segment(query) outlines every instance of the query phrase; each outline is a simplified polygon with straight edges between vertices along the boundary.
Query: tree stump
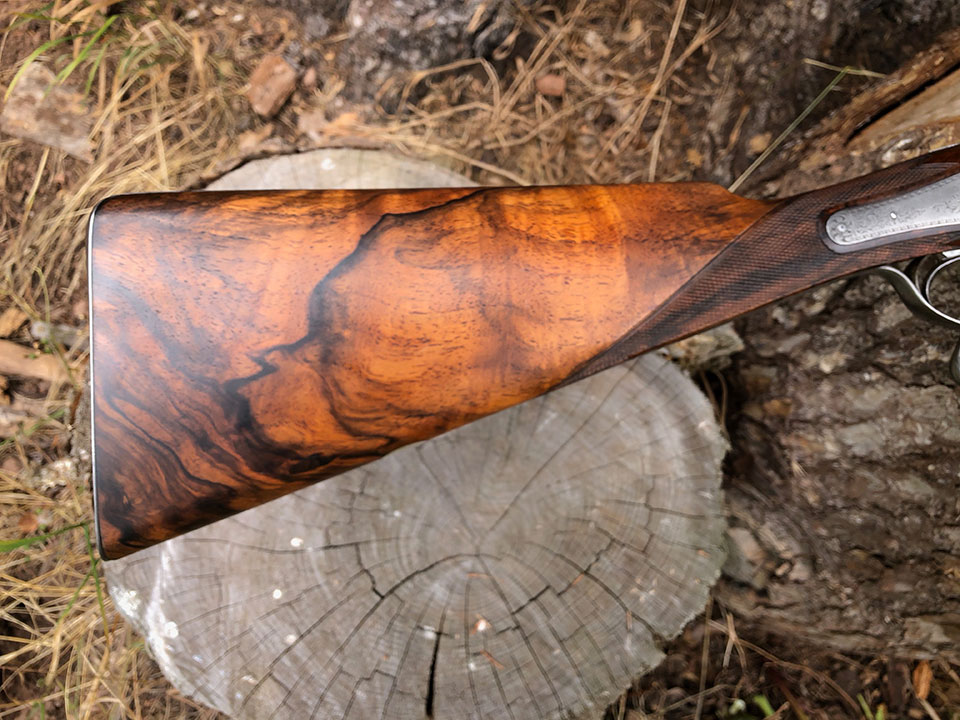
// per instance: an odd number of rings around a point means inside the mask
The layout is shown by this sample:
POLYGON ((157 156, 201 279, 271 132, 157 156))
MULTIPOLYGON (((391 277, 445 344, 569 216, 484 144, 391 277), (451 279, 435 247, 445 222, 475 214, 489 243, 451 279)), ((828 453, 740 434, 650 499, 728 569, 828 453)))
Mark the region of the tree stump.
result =
MULTIPOLYGON (((956 337, 914 317, 882 279, 867 276, 840 281, 751 316, 740 327, 747 349, 735 359, 735 380, 743 405, 733 429, 735 480, 727 494, 733 530, 728 579, 719 586, 719 598, 750 623, 845 652, 960 659, 960 395, 948 375, 947 360, 956 337)), ((960 61, 960 34, 953 32, 938 45, 851 102, 847 109, 826 121, 770 172, 765 192, 782 196, 840 181, 949 144, 960 138, 960 72, 947 73, 960 61)), ((945 287, 943 308, 960 308, 960 286, 955 273, 945 287)))
MULTIPOLYGON (((726 446, 709 403, 685 375, 661 355, 649 355, 423 443, 404 448, 379 461, 105 566, 116 606, 139 628, 168 678, 186 694, 239 718, 595 718, 639 676, 661 662, 661 647, 701 610, 724 557, 720 465, 726 446)), ((264 184, 301 187, 325 183, 338 168, 363 185, 463 184, 464 180, 430 166, 369 151, 333 150, 251 163, 215 184, 217 189, 264 184), (377 170, 380 180, 356 176, 357 168, 377 170)))

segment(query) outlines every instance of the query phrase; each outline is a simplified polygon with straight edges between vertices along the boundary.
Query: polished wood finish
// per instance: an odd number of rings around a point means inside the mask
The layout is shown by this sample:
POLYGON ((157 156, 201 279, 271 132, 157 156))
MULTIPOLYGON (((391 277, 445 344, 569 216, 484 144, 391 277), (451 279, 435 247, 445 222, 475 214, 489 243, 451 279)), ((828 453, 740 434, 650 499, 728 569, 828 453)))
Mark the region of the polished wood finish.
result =
POLYGON ((108 559, 120 556, 253 506, 527 399, 627 358, 807 287, 872 265, 952 246, 956 235, 932 235, 860 252, 836 255, 818 237, 824 216, 838 207, 921 185, 960 170, 951 150, 846 184, 775 204, 745 199, 708 184, 385 191, 326 191, 153 194, 112 198, 97 208, 91 231, 95 493, 101 551, 108 559))

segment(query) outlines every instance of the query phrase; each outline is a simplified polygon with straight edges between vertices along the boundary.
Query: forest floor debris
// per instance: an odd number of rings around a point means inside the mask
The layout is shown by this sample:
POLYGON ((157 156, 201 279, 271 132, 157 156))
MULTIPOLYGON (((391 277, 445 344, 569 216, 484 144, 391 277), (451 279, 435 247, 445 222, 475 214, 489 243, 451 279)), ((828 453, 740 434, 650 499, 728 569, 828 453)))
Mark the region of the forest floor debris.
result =
MULTIPOLYGON (((61 373, 78 366, 73 382, 82 384, 83 343, 71 351, 56 337, 34 339, 26 322, 85 328, 85 222, 96 201, 112 193, 194 188, 252 156, 323 146, 383 147, 432 159, 489 184, 711 179, 729 183, 833 76, 831 70, 801 65, 796 58, 819 55, 829 17, 792 15, 774 3, 663 3, 646 0, 572 2, 565 10, 543 1, 521 10, 488 59, 466 58, 396 77, 361 101, 346 94, 336 61, 350 37, 326 24, 306 39, 296 18, 283 9, 242 3, 160 2, 104 16, 102 3, 73 0, 48 5, 12 0, 0 49, 0 92, 10 91, 0 144, 0 278, 8 298, 0 308, 1 352, 15 364, 1 368, 3 412, 16 413, 0 443, 0 718, 63 717, 218 718, 171 688, 104 593, 90 532, 91 504, 87 481, 69 452, 84 452, 83 419, 75 417, 75 393, 61 373), (296 76, 256 112, 244 96, 262 59, 278 52, 296 76), (748 27, 776 39, 747 57, 748 27), (54 101, 66 110, 55 122, 26 122, 43 114, 54 101), (52 91, 38 97, 33 89, 42 74, 52 91), (781 39, 796 55, 773 58, 781 39)), ((710 617, 694 623, 667 649, 667 661, 610 710, 611 718, 724 718, 738 720, 802 712, 811 718, 878 717, 957 717, 960 700, 958 668, 934 659, 925 666, 887 657, 843 657, 738 625, 732 614, 716 603, 710 617)), ((915 47, 877 50, 869 27, 830 31, 835 42, 852 37, 849 56, 828 59, 888 73, 915 47)), ((850 77, 837 88, 821 111, 838 106, 870 77, 850 77)), ((923 32, 905 32, 913 43, 925 43, 923 32)))

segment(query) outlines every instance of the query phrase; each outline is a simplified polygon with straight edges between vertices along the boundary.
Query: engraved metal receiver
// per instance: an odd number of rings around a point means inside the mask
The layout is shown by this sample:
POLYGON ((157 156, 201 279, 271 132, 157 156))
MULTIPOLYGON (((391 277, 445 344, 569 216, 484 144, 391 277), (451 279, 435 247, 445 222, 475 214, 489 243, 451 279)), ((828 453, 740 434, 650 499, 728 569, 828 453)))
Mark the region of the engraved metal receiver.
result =
POLYGON ((960 229, 960 174, 956 174, 918 189, 892 197, 855 207, 842 209, 834 213, 827 219, 825 227, 831 248, 837 252, 850 252, 893 242, 910 233, 923 232, 937 229, 946 231, 960 229))
MULTIPOLYGON (((842 209, 830 215, 825 224, 828 245, 837 252, 844 253, 894 242, 908 235, 934 230, 960 230, 960 173, 904 194, 856 207, 842 209)), ((960 250, 951 250, 915 259, 901 269, 892 265, 884 265, 865 271, 878 273, 891 283, 907 307, 918 317, 960 332, 960 320, 937 306, 932 293, 936 280, 944 270, 960 261, 960 250)), ((950 375, 960 386, 960 339, 949 360, 950 375)))

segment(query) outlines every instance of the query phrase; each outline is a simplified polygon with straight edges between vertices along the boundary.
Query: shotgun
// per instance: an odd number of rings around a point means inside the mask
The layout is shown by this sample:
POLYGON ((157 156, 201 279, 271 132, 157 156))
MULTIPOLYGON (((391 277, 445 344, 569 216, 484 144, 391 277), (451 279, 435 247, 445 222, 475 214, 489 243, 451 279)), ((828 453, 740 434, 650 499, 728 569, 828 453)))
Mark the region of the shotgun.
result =
MULTIPOLYGON (((818 284, 867 270, 887 276, 914 313, 959 331, 960 322, 931 303, 931 284, 960 254, 960 154, 958 145, 837 185, 777 201, 749 200, 707 183, 373 191, 191 192, 117 196, 102 201, 91 216, 89 241, 92 347, 94 506, 101 556, 120 557, 371 461, 409 443, 421 441, 818 284)), ((951 368, 960 379, 960 360, 954 351, 951 368)))

